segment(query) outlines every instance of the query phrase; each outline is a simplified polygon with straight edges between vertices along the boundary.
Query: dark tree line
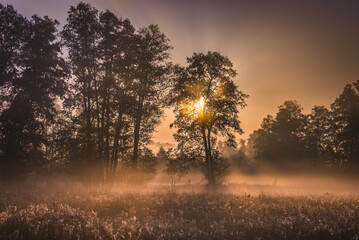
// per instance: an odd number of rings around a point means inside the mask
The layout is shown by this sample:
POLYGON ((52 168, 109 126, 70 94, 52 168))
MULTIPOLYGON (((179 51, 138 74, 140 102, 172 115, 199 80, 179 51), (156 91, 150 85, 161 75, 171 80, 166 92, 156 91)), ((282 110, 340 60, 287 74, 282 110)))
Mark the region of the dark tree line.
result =
MULTIPOLYGON (((48 17, 33 16, 29 19, 22 16, 11 6, 0 5, 0 173, 4 179, 18 179, 29 173, 48 174, 56 169, 93 182, 113 182, 118 171, 123 175, 129 172, 141 172, 135 178, 153 174, 157 161, 165 159, 168 174, 184 174, 192 168, 201 169, 208 183, 213 186, 222 181, 229 168, 228 163, 221 152, 226 146, 233 147, 237 146, 234 133, 242 134, 237 108, 244 108, 247 96, 233 83, 236 73, 230 60, 218 52, 196 53, 187 59, 187 66, 171 65, 169 39, 154 25, 136 29, 128 19, 121 19, 109 11, 100 12, 87 3, 79 3, 68 11, 67 21, 62 30, 58 31, 58 22, 48 17), (174 136, 178 143, 177 148, 166 151, 162 150, 157 157, 147 146, 151 140, 151 136, 163 115, 163 108, 172 106, 176 119, 172 125, 178 130, 174 136)), ((241 141, 238 157, 245 160, 249 153, 256 159, 272 162, 307 160, 329 163, 333 165, 359 164, 359 81, 347 85, 329 109, 323 106, 315 106, 310 114, 303 114, 301 106, 295 101, 285 101, 275 116, 268 115, 263 121, 261 127, 251 134, 247 146, 241 141)))
MULTIPOLYGON (((68 11, 67 21, 62 30, 58 31, 58 22, 46 16, 42 17, 35 15, 28 19, 19 14, 11 5, 0 7, 0 175, 6 179, 17 179, 32 173, 48 174, 57 169, 94 182, 113 182, 117 171, 129 171, 153 174, 157 161, 165 159, 168 174, 184 174, 192 167, 201 169, 208 183, 213 186, 222 181, 229 166, 220 150, 224 145, 219 139, 223 140, 226 146, 233 147, 237 146, 234 133, 242 134, 237 108, 244 108, 247 96, 233 83, 236 73, 230 60, 218 52, 196 53, 187 59, 188 66, 171 65, 169 39, 154 25, 136 29, 128 19, 121 19, 110 11, 100 12, 87 3, 79 3, 68 11), (156 157, 147 146, 151 140, 151 136, 163 115, 163 108, 172 106, 176 119, 172 125, 177 129, 175 136, 178 148, 160 152, 156 157)), ((334 165, 359 164, 359 81, 346 86, 341 94, 328 109, 323 106, 315 106, 310 114, 304 114, 296 101, 285 101, 275 116, 268 115, 262 122, 261 128, 251 133, 247 147, 242 140, 238 156, 244 160, 250 152, 254 158, 272 162, 293 161, 307 159, 317 162, 326 162, 334 165)))
MULTIPOLYGON (((69 61, 74 77, 70 86, 70 96, 66 98, 64 104, 68 109, 70 123, 76 125, 72 132, 77 140, 81 138, 74 147, 76 152, 73 161, 79 161, 80 168, 88 164, 94 169, 99 169, 98 174, 106 173, 107 178, 113 177, 119 158, 126 160, 135 168, 140 167, 144 160, 151 155, 146 147, 155 128, 158 124, 163 113, 165 90, 169 87, 165 80, 170 72, 169 55, 169 41, 156 25, 151 25, 140 29, 136 31, 128 19, 118 19, 111 11, 99 12, 88 4, 81 3, 75 7, 71 7, 67 22, 61 35, 69 52, 69 61)), ((102 175, 97 176, 102 179, 102 175)))
POLYGON ((42 18, 35 15, 30 19, 26 19, 11 6, 0 6, 0 78, 1 99, 0 122, 0 141, 1 175, 18 177, 29 171, 45 171, 53 165, 68 165, 73 170, 79 170, 94 180, 113 179, 118 162, 120 158, 133 168, 149 167, 147 161, 153 159, 153 154, 146 147, 163 114, 163 107, 166 106, 165 95, 170 85, 166 79, 170 73, 169 52, 171 48, 168 38, 160 31, 157 25, 151 25, 136 30, 128 19, 120 19, 109 11, 99 12, 89 4, 81 3, 70 8, 66 24, 61 32, 57 31, 58 22, 47 17, 42 18))
POLYGON ((25 18, 11 6, 0 6, 0 89, 1 93, 0 126, 0 160, 1 176, 7 179, 24 177, 27 173, 48 174, 57 169, 91 182, 113 182, 118 172, 138 180, 154 173, 157 161, 166 161, 167 171, 172 174, 185 173, 189 168, 196 167, 202 170, 208 182, 212 186, 221 181, 228 168, 226 161, 220 155, 217 145, 217 137, 225 137, 229 146, 236 145, 233 132, 241 133, 237 107, 244 107, 246 95, 239 90, 233 81, 236 73, 229 59, 216 52, 195 54, 189 58, 187 68, 169 63, 169 40, 156 25, 135 29, 130 20, 119 18, 110 11, 100 12, 88 4, 82 2, 68 10, 67 22, 59 33, 58 22, 47 17, 34 16, 30 19, 25 18), (163 108, 173 106, 176 118, 173 124, 178 130, 175 135, 178 145, 176 149, 160 152, 157 156, 147 147, 151 140, 151 136, 163 115, 163 108))
POLYGON ((64 80, 68 73, 64 59, 60 56, 61 50, 61 44, 56 35, 58 22, 47 17, 42 18, 36 15, 28 20, 16 12, 12 6, 0 6, 0 78, 1 103, 0 116, 0 142, 1 172, 2 176, 13 176, 29 167, 40 167, 48 159, 49 143, 49 136, 51 132, 51 127, 57 120, 57 111, 54 103, 65 94, 66 89, 64 80))
POLYGON ((295 101, 285 101, 283 105, 279 106, 279 110, 275 117, 269 115, 263 120, 260 128, 252 133, 249 138, 248 145, 252 152, 252 154, 255 158, 274 163, 276 162, 306 160, 340 166, 344 164, 359 164, 359 80, 351 84, 346 85, 343 91, 331 105, 329 110, 324 106, 314 106, 310 114, 303 114, 301 106, 295 101))

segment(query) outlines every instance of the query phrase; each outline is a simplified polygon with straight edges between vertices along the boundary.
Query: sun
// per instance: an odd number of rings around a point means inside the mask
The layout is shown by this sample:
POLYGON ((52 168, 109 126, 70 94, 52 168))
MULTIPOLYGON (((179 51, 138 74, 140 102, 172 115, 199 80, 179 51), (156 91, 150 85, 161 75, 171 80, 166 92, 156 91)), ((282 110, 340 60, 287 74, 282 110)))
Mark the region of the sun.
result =
POLYGON ((195 104, 195 107, 199 115, 203 114, 205 105, 205 101, 203 97, 201 97, 199 101, 195 104))

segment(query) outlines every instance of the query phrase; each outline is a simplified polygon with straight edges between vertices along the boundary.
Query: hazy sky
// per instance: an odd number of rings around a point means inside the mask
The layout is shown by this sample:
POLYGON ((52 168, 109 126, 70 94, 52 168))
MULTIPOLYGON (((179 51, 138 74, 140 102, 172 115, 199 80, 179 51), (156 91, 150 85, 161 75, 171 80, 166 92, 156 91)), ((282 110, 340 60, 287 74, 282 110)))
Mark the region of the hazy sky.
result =
MULTIPOLYGON (((262 119, 268 114, 275 114, 278 106, 286 100, 296 99, 308 113, 314 105, 331 105, 346 84, 359 79, 359 1, 335 1, 331 0, 319 1, 256 1, 252 0, 240 1, 219 0, 215 1, 193 0, 88 0, 88 2, 101 11, 108 9, 123 18, 129 18, 137 28, 154 23, 170 38, 172 47, 172 62, 185 64, 185 58, 195 52, 219 51, 231 59, 238 74, 236 81, 241 90, 250 95, 246 109, 239 111, 245 139, 251 132, 259 127, 262 119)), ((19 12, 28 17, 36 13, 41 16, 47 15, 58 20, 63 26, 70 5, 78 4, 78 0, 0 0, 0 4, 12 4, 19 12)), ((155 141, 173 141, 168 127, 174 116, 168 116, 155 134, 155 141)))

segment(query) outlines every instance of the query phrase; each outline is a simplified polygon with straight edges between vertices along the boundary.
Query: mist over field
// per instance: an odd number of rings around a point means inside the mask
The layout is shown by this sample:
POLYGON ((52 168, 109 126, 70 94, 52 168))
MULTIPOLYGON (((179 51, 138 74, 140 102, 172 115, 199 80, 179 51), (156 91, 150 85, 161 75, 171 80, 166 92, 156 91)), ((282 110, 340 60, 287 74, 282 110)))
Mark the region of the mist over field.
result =
MULTIPOLYGON (((192 171, 183 176, 172 176, 166 173, 164 169, 159 168, 151 179, 144 182, 131 182, 131 180, 125 178, 116 183, 105 183, 98 185, 93 185, 89 182, 77 181, 62 174, 56 174, 45 177, 33 176, 20 183, 1 184, 2 189, 6 189, 10 191, 26 192, 30 193, 39 191, 44 193, 49 192, 51 193, 82 192, 100 191, 118 193, 169 193, 167 192, 186 193, 234 194, 240 196, 244 195, 253 197, 268 196, 278 197, 291 196, 325 196, 348 197, 357 197, 359 193, 359 181, 356 170, 334 170, 324 166, 319 167, 315 166, 310 169, 302 165, 291 166, 284 169, 273 166, 266 166, 258 167, 255 171, 249 172, 245 172, 240 169, 233 170, 226 176, 224 181, 221 186, 214 190, 207 187, 205 179, 200 171, 192 171)), ((131 178, 130 173, 127 177, 131 178)))
POLYGON ((71 239, 75 238, 86 239, 231 239, 243 238, 248 239, 265 237, 270 239, 350 239, 356 236, 359 230, 359 211, 358 178, 335 174, 288 174, 277 172, 261 174, 230 174, 226 183, 215 191, 204 184, 199 184, 202 177, 200 173, 194 173, 182 178, 173 185, 169 176, 159 174, 151 181, 144 184, 117 184, 110 186, 92 186, 55 176, 47 183, 42 179, 32 179, 15 186, 1 186, 3 190, 0 194, 0 239, 47 239, 52 238, 71 239))
POLYGON ((0 0, 0 239, 70 239, 98 240, 138 239, 359 239, 359 35, 359 2, 352 0, 344 2, 319 0, 314 2, 279 1, 218 1, 106 0, 66 1, 44 0, 0 0))

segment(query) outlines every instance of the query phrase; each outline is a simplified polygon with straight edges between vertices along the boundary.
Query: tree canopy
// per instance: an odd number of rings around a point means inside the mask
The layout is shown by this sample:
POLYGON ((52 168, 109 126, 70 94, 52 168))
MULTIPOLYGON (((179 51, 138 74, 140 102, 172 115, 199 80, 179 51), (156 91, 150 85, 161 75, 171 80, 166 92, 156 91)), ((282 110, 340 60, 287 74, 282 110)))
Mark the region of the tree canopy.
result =
POLYGON ((218 137, 224 137, 227 141, 228 145, 234 146, 235 140, 235 133, 241 134, 240 122, 238 118, 238 107, 244 107, 247 95, 240 91, 233 81, 236 75, 236 72, 228 57, 223 56, 217 52, 209 52, 206 54, 198 53, 187 59, 188 67, 176 67, 176 78, 173 90, 173 98, 174 110, 176 118, 173 124, 178 130, 174 137, 178 143, 177 150, 179 155, 185 156, 188 160, 193 162, 202 166, 209 184, 214 185, 220 181, 223 172, 225 172, 225 164, 224 159, 220 157, 216 146, 218 137))
POLYGON ((294 101, 285 101, 283 105, 279 106, 279 110, 275 118, 270 115, 263 119, 261 127, 253 132, 250 136, 248 144, 252 150, 253 154, 255 158, 270 162, 297 161, 309 160, 313 162, 319 162, 333 165, 358 164, 359 160, 358 151, 359 151, 358 140, 359 136, 358 132, 359 114, 359 80, 353 83, 346 85, 343 91, 330 107, 330 110, 324 106, 314 106, 312 110, 309 114, 303 114, 302 109, 298 103, 294 101))

